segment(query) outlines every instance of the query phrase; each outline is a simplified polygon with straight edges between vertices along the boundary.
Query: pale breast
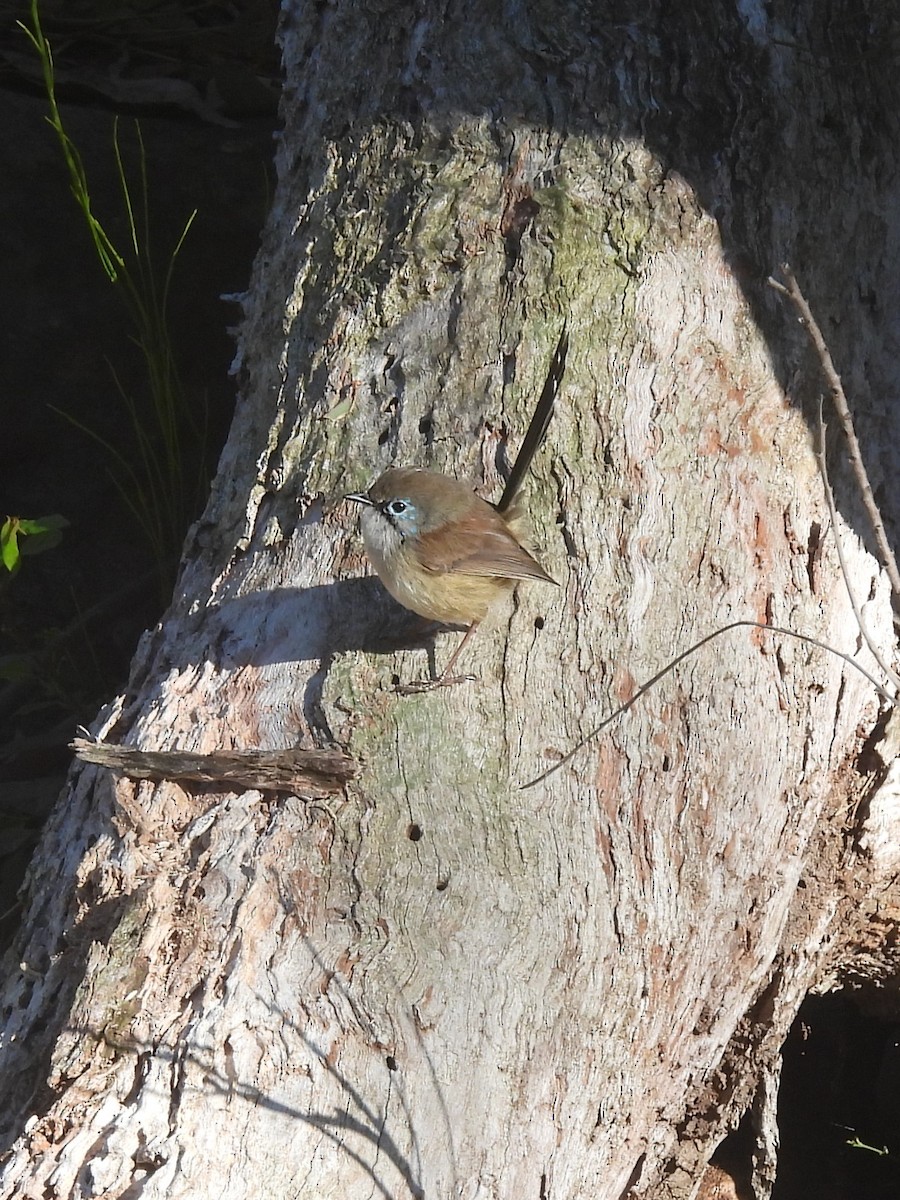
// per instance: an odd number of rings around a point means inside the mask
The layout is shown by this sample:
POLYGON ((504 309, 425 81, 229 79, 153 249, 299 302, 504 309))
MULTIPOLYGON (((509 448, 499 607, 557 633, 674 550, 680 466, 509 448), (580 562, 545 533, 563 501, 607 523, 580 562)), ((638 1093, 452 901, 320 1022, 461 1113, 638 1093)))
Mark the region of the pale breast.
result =
MULTIPOLYGON (((395 569, 378 573, 387 589, 401 605, 431 620, 454 624, 469 624, 483 620, 492 603, 515 586, 515 580, 500 577, 467 575, 460 573, 433 574, 395 561, 392 565, 395 569)), ((411 553, 406 547, 397 552, 397 558, 408 559, 411 553)))

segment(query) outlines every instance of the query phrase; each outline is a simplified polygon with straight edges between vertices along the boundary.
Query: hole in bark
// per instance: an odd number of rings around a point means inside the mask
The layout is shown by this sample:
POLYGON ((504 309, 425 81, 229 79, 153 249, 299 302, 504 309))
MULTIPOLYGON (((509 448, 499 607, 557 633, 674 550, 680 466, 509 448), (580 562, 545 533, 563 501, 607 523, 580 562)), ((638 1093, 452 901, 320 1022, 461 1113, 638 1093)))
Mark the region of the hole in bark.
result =
POLYGON ((534 621, 534 626, 536 630, 541 630, 544 628, 545 622, 544 618, 541 616, 537 616, 534 621))
POLYGON ((442 878, 437 881, 436 888, 439 892, 446 890, 449 884, 449 878, 442 878))
POLYGON ((407 829, 407 836, 411 841, 415 842, 421 839, 423 835, 423 829, 416 823, 411 823, 407 829))
POLYGON ((815 591, 815 568, 821 542, 821 525, 817 522, 813 522, 810 527, 807 550, 807 575, 811 590, 815 591))
POLYGON ((386 1058, 386 1064, 389 1071, 393 1071, 397 1070, 397 1062, 393 1055, 388 1055, 386 1058))

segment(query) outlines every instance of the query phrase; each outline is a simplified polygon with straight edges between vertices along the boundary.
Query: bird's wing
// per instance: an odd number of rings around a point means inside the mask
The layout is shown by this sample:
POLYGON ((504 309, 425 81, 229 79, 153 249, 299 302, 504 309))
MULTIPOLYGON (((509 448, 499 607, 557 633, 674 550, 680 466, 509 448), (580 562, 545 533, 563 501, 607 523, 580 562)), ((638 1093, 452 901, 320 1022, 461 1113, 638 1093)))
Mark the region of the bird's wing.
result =
POLYGON ((445 527, 420 535, 416 540, 417 558, 424 568, 435 573, 454 573, 514 579, 533 579, 551 583, 555 582, 533 556, 519 544, 500 517, 492 513, 493 520, 485 520, 484 513, 456 521, 451 531, 445 527))

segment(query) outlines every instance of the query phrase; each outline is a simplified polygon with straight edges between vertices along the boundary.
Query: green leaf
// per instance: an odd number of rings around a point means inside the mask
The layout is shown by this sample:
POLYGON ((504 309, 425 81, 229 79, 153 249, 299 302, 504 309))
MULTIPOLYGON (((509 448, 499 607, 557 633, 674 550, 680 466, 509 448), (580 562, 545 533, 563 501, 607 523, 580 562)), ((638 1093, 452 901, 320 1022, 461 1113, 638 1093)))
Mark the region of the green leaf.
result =
POLYGON ((8 517, 0 530, 0 556, 4 565, 10 572, 14 571, 19 561, 18 536, 19 522, 18 518, 8 517))
POLYGON ((63 530, 69 523, 66 518, 57 513, 37 519, 26 519, 13 516, 7 517, 0 529, 0 559, 8 571, 12 573, 19 568, 21 556, 36 554, 52 548, 59 544, 63 530))
POLYGON ((23 520, 19 522, 20 532, 29 535, 19 548, 20 555, 33 555, 53 548, 60 543, 63 529, 68 527, 69 523, 67 519, 59 514, 53 514, 36 520, 23 520))

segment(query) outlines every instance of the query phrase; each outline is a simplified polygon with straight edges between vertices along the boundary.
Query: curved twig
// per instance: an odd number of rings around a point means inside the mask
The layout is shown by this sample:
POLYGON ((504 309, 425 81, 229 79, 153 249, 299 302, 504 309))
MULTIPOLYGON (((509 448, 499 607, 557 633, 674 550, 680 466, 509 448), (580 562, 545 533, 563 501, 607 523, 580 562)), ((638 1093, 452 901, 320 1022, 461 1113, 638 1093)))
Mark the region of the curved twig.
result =
POLYGON ((615 710, 559 760, 537 776, 520 786, 520 790, 526 790, 545 780, 566 764, 582 749, 620 716, 627 712, 637 701, 678 665, 719 636, 739 627, 755 628, 797 639, 815 646, 837 656, 861 673, 873 686, 881 697, 893 707, 898 702, 874 677, 851 656, 824 643, 816 638, 787 629, 750 620, 737 620, 719 628, 710 633, 679 654, 645 683, 639 687, 633 696, 615 710))

